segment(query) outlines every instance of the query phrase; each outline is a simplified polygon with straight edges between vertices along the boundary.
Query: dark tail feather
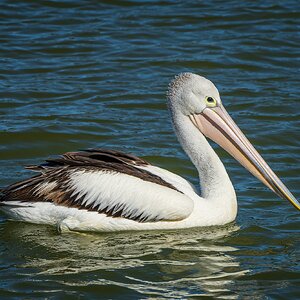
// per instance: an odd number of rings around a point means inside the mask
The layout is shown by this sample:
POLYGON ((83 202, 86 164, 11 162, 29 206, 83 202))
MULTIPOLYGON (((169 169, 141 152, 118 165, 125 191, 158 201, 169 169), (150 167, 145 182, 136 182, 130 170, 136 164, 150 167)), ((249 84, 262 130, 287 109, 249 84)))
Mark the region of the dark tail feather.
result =
MULTIPOLYGON (((24 206, 25 205, 19 204, 6 202, 5 204, 1 202, 0 203, 0 207, 4 207, 17 208, 23 208, 24 206)), ((26 205, 26 207, 28 207, 31 205, 26 205)))

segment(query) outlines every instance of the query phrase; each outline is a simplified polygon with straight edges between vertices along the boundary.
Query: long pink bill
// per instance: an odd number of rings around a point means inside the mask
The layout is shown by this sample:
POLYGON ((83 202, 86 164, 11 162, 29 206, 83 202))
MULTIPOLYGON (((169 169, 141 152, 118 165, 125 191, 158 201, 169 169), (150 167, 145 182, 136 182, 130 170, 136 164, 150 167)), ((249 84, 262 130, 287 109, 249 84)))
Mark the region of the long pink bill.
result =
POLYGON ((300 204, 292 194, 271 169, 245 136, 226 111, 223 105, 212 108, 205 108, 201 114, 195 114, 190 116, 190 118, 196 127, 207 137, 217 143, 238 161, 255 176, 278 195, 284 199, 286 199, 292 203, 299 211, 300 209, 300 204))

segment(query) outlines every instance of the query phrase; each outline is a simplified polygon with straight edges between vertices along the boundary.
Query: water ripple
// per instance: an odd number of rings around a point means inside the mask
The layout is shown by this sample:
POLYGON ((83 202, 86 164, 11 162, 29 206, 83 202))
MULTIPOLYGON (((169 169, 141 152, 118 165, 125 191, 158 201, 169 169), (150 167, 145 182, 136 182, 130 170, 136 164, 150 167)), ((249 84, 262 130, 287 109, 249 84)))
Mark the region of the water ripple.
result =
MULTIPOLYGON (((271 1, 182 1, 160 0, 138 1, 133 0, 87 1, 2 1, 0 5, 1 30, 0 35, 0 110, 1 162, 0 187, 30 175, 22 166, 37 163, 50 155, 90 147, 109 147, 134 153, 185 177, 197 186, 197 173, 182 151, 173 134, 165 102, 166 87, 170 79, 179 72, 190 71, 206 76, 215 82, 221 93, 222 99, 229 112, 274 169, 299 198, 299 88, 299 3, 295 0, 277 2, 271 1)), ((175 232, 139 233, 108 235, 59 235, 51 228, 5 221, 4 215, 0 216, 1 261, 0 298, 62 298, 69 297, 100 298, 189 298, 201 296, 224 299, 251 298, 296 298, 299 281, 299 217, 296 211, 261 185, 222 151, 217 149, 228 170, 237 191, 240 208, 237 224, 221 228, 175 232)))

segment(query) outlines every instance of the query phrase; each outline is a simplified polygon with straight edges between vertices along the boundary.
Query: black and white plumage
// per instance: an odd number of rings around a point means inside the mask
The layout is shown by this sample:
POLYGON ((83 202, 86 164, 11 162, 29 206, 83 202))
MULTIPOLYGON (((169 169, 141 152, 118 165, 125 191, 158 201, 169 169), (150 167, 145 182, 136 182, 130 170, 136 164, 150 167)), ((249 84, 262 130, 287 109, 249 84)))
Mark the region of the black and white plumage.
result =
POLYGON ((102 149, 89 149, 84 151, 67 153, 55 159, 49 159, 42 165, 26 167, 41 174, 12 185, 2 191, 0 201, 7 206, 21 207, 30 203, 40 203, 47 202, 66 207, 96 212, 113 218, 120 217, 140 222, 152 222, 160 220, 179 220, 186 217, 186 213, 177 212, 176 205, 191 206, 183 193, 170 183, 146 169, 152 166, 143 159, 122 152, 102 149), (161 210, 158 202, 164 190, 174 195, 174 200, 167 210, 161 210), (154 189, 152 194, 147 194, 144 189, 128 193, 128 183, 135 184, 143 183, 145 187, 150 189, 155 185, 161 187, 161 191, 154 189), (155 193, 161 193, 155 197, 155 193))
POLYGON ((186 228, 190 227, 220 225, 233 221, 237 213, 237 203, 234 188, 222 163, 205 138, 208 137, 218 143, 233 156, 254 175, 281 197, 287 199, 299 210, 299 203, 273 172, 242 133, 224 109, 217 89, 211 82, 203 77, 190 73, 182 73, 171 82, 168 94, 168 105, 171 113, 173 125, 179 141, 197 169, 199 174, 202 196, 198 195, 190 183, 181 177, 166 170, 153 166, 142 159, 135 156, 112 150, 94 149, 76 152, 69 152, 57 158, 47 160, 44 164, 27 168, 40 173, 33 177, 14 184, 2 190, 0 194, 0 208, 11 218, 32 223, 56 225, 61 229, 84 231, 113 231, 186 228))

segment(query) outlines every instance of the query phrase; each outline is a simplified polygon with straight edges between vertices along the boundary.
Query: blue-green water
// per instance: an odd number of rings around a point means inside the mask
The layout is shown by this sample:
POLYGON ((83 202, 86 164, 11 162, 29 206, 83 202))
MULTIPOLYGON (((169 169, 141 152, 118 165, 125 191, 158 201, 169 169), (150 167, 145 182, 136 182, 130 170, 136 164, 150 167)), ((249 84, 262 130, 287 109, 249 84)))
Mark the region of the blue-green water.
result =
MULTIPOLYGON (((189 71, 206 76, 214 82, 219 89, 225 106, 242 129, 299 200, 300 134, 299 74, 300 64, 300 1, 124 1, 0 1, 0 187, 31 175, 23 166, 39 162, 50 155, 91 147, 104 147, 128 151, 181 175, 197 185, 197 174, 177 142, 172 130, 165 104, 165 93, 169 80, 178 72, 189 71)), ((217 149, 225 164, 237 191, 239 204, 239 213, 235 224, 216 228, 175 231, 110 234, 58 234, 55 228, 8 221, 0 214, 0 299, 134 299, 153 298, 189 299, 203 296, 222 299, 300 299, 299 213, 288 203, 280 199, 249 174, 224 152, 217 149)))

